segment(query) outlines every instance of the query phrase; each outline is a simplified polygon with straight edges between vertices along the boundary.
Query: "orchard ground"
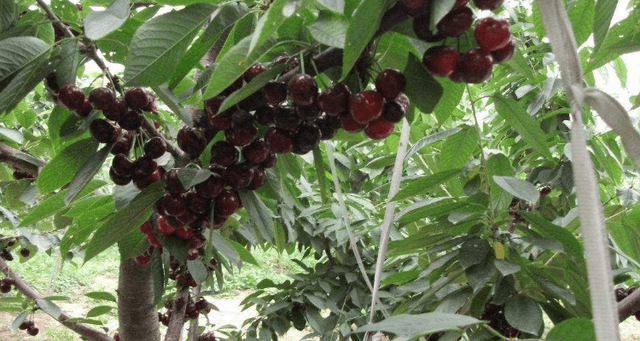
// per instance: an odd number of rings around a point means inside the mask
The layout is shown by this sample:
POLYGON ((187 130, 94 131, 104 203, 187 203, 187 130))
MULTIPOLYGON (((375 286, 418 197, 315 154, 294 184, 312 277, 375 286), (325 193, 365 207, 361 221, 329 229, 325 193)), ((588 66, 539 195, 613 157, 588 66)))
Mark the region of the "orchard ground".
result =
MULTIPOLYGON (((71 301, 56 301, 64 311, 75 317, 82 317, 93 307, 100 305, 108 305, 112 303, 99 302, 84 296, 91 291, 106 291, 114 294, 117 287, 118 252, 114 247, 83 266, 67 262, 59 269, 58 257, 51 257, 39 252, 28 262, 21 263, 18 256, 10 264, 20 275, 34 285, 39 292, 49 296, 67 295, 71 301)), ((246 265, 240 270, 226 276, 225 289, 206 299, 219 309, 212 310, 208 317, 215 326, 234 325, 240 328, 243 321, 251 317, 257 316, 257 312, 252 308, 243 311, 240 304, 245 297, 252 293, 258 282, 267 277, 275 281, 282 281, 289 279, 287 275, 302 270, 291 258, 301 259, 307 266, 315 263, 312 257, 302 258, 302 253, 279 254, 273 249, 265 251, 255 250, 253 254, 262 266, 246 265)), ((0 341, 16 340, 63 341, 80 341, 79 336, 61 325, 42 312, 36 314, 33 319, 41 331, 37 337, 29 336, 25 331, 11 332, 9 327, 19 312, 0 312, 0 341)), ((621 341, 633 341, 640 340, 640 322, 631 317, 620 325, 621 341)), ((285 336, 278 339, 285 341, 295 341, 303 339, 311 330, 296 331, 293 327, 285 336)), ((111 330, 117 329, 117 316, 114 309, 111 313, 97 317, 111 330)))

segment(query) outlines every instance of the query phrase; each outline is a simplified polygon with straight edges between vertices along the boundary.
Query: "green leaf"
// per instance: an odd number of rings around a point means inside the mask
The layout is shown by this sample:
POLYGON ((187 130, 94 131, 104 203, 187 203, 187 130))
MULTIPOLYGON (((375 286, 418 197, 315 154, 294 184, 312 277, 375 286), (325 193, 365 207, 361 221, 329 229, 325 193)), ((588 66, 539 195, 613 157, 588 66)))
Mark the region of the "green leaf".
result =
POLYGON ((344 48, 341 79, 345 79, 373 37, 377 30, 384 11, 384 1, 374 0, 362 0, 349 19, 349 26, 346 33, 345 43, 344 48))
POLYGON ((546 341, 564 341, 568 340, 575 341, 596 341, 595 330, 591 319, 583 318, 570 318, 555 325, 547 334, 546 341))
POLYGON ((143 254, 149 249, 149 245, 147 235, 143 234, 139 229, 131 229, 128 234, 127 234, 118 241, 118 247, 121 258, 127 259, 136 257, 143 254))
POLYGON ((200 259, 197 259, 193 260, 189 260, 187 261, 187 265, 189 272, 198 284, 202 283, 206 280, 207 276, 207 269, 206 267, 200 259))
POLYGON ((206 4, 199 4, 190 6, 178 11, 170 12, 152 19, 143 24, 135 33, 129 47, 130 53, 125 64, 124 78, 128 86, 157 86, 168 80, 183 54, 201 27, 209 18, 214 9, 214 5, 206 4))
POLYGON ((84 21, 84 32, 87 37, 92 40, 96 40, 104 37, 121 27, 127 19, 129 15, 129 0, 114 0, 107 8, 105 11, 91 11, 86 17, 84 21))
POLYGON ((217 10, 213 19, 208 25, 206 31, 191 46, 181 59, 171 77, 168 87, 173 90, 182 80, 195 66, 199 64, 201 59, 219 38, 224 31, 236 23, 242 17, 247 13, 248 8, 244 3, 238 2, 231 2, 222 6, 217 10))
POLYGON ((396 201, 416 196, 416 195, 427 194, 436 186, 456 175, 460 174, 461 169, 451 169, 426 176, 421 177, 413 180, 396 194, 391 200, 396 201))
POLYGON ((435 0, 431 2, 431 13, 430 28, 432 32, 436 32, 437 30, 436 26, 441 20, 445 16, 453 9, 456 2, 456 0, 435 0))
POLYGON ((67 147, 58 154, 43 167, 37 178, 37 183, 38 190, 42 193, 49 193, 63 186, 73 179, 78 170, 94 155, 99 143, 94 138, 90 137, 79 141, 67 147))
MULTIPOLYGON (((36 86, 42 82, 43 75, 50 73, 53 69, 52 65, 47 63, 47 56, 46 53, 39 56, 38 59, 27 65, 23 68, 14 76, 6 87, 0 93, 0 114, 12 111, 36 86)), ((2 62, 0 57, 0 63, 2 62)))
POLYGON ((503 276, 507 276, 518 272, 522 269, 519 265, 515 264, 499 259, 495 259, 494 262, 495 267, 498 269, 503 276))
POLYGON ((491 248, 488 243, 484 240, 480 239, 475 239, 464 242, 461 247, 458 259, 461 266, 465 269, 473 265, 479 264, 484 260, 491 250, 491 248))
POLYGON ((526 212, 519 212, 525 219, 533 225, 532 227, 539 230, 544 238, 552 238, 560 242, 565 252, 566 252, 576 259, 582 259, 583 255, 583 250, 582 246, 575 236, 568 230, 560 226, 553 224, 542 217, 538 215, 526 212))
POLYGON ((440 159, 441 169, 452 169, 459 168, 465 165, 478 147, 477 138, 477 130, 474 128, 466 128, 448 137, 443 144, 441 151, 439 154, 440 159))
POLYGON ((247 36, 231 48, 222 58, 216 66, 212 74, 203 97, 205 100, 216 96, 240 77, 252 64, 269 51, 269 49, 275 45, 275 41, 271 41, 256 49, 251 53, 249 53, 249 45, 251 40, 251 36, 247 36))
POLYGON ((545 157, 552 158, 551 153, 547 144, 545 133, 540 128, 538 124, 526 111, 518 101, 498 95, 494 95, 493 98, 497 112, 506 122, 510 126, 514 128, 519 133, 523 140, 527 142, 530 147, 537 151, 545 157))
POLYGON ((273 213, 255 193, 254 191, 240 190, 239 193, 240 198, 246 210, 253 221, 257 226, 263 237, 267 240, 272 240, 274 235, 275 226, 273 213))
MULTIPOLYGON (((28 311, 24 311, 14 319, 14 320, 10 327, 11 332, 15 333, 19 328, 19 327, 26 319, 29 316, 30 312, 28 311)), ((2 2, 2 0, 0 0, 0 5, 2 2)), ((1 7, 0 10, 2 9, 1 7)))
POLYGON ((50 47, 46 42, 34 37, 12 37, 0 41, 0 83, 1 83, 8 79, 26 66, 38 60, 49 53, 50 47))
POLYGON ((104 305, 102 306, 98 306, 91 309, 87 312, 86 317, 87 318, 89 318, 103 315, 109 313, 113 308, 112 306, 108 306, 104 305))
POLYGON ((166 84, 164 84, 157 86, 153 87, 153 89, 163 102, 184 122, 189 126, 193 126, 193 121, 192 116, 180 103, 181 101, 166 84))
POLYGON ((403 162, 405 163, 416 153, 426 146, 444 139, 461 131, 461 128, 457 127, 445 131, 441 131, 427 136, 422 138, 411 147, 406 154, 403 162))
POLYGON ((415 203, 409 206, 397 214, 395 218, 398 223, 402 225, 408 224, 420 219, 431 217, 436 217, 469 204, 465 201, 457 201, 452 198, 440 197, 438 198, 433 198, 418 202, 415 203))
POLYGON ((260 265, 256 259, 253 256, 250 251, 249 251, 242 245, 235 241, 230 239, 226 239, 226 241, 238 254, 241 260, 259 267, 260 265))
POLYGON ((178 178, 185 189, 186 188, 191 188, 198 184, 203 182, 207 180, 212 174, 209 170, 205 168, 201 169, 187 168, 182 168, 178 170, 178 178))
POLYGON ((567 11, 568 17, 571 23, 575 39, 578 47, 579 47, 588 39, 592 32, 592 28, 594 24, 595 5, 595 1, 574 1, 568 6, 567 11))
POLYGON ((52 62, 56 63, 55 69, 56 71, 56 79, 59 85, 74 84, 76 83, 76 77, 77 71, 81 58, 79 51, 79 41, 74 39, 65 39, 60 42, 60 45, 56 45, 53 51, 52 58, 52 62))
POLYGON ((278 64, 270 67, 268 71, 261 73, 240 89, 235 91, 224 100, 220 107, 219 112, 222 112, 230 108, 256 92, 261 90, 264 85, 275 78, 286 68, 288 64, 278 64))
MULTIPOLYGON (((164 294, 165 289, 164 285, 165 285, 164 273, 162 257, 162 249, 155 248, 152 253, 151 266, 152 277, 153 285, 153 305, 155 306, 161 301, 164 294)), ((194 279, 196 278, 194 274, 194 279)), ((190 273, 193 274, 193 272, 190 273)))
MULTIPOLYGON (((48 198, 43 201, 26 215, 20 223, 19 227, 31 225, 41 220, 54 215, 65 207, 64 201, 64 197, 66 194, 66 189, 48 198)), ((79 196, 83 196, 104 185, 107 183, 103 181, 92 181, 82 192, 79 196)))
POLYGON ((394 273, 384 278, 380 283, 381 286, 394 285, 398 286, 415 279, 421 274, 421 270, 410 270, 408 271, 402 271, 394 273))
POLYGON ((238 253, 228 242, 229 240, 223 236, 217 231, 210 232, 211 242, 216 249, 226 258, 237 265, 241 264, 240 263, 240 257, 238 253))
POLYGON ((17 6, 15 0, 0 0, 0 33, 4 31, 10 27, 13 23, 16 17, 17 13, 17 6))
POLYGON ((317 20, 313 24, 309 26, 309 32, 319 43, 338 48, 343 48, 345 44, 346 35, 349 25, 349 21, 346 17, 328 12, 321 11, 317 20))
POLYGON ((462 315, 433 312, 415 315, 403 314, 392 316, 380 322, 366 325, 357 329, 352 333, 376 332, 378 331, 392 333, 404 339, 411 339, 428 334, 449 330, 455 330, 468 326, 480 324, 482 322, 472 317, 462 315))
POLYGON ((42 298, 38 298, 35 300, 40 309, 55 319, 58 320, 61 314, 61 308, 49 300, 42 298))
POLYGON ((21 144, 24 142, 24 138, 20 132, 16 130, 2 127, 0 127, 0 136, 5 138, 16 143, 17 144, 21 144))
POLYGON ((270 3, 268 10, 259 19, 254 30, 249 48, 249 53, 253 52, 256 47, 261 46, 266 43, 268 38, 274 35, 274 34, 287 17, 292 13, 286 14, 283 11, 284 5, 288 3, 288 0, 275 0, 270 3))
POLYGON ((619 22, 612 26, 603 41, 599 50, 591 55, 589 63, 585 68, 585 73, 590 72, 602 66, 615 59, 620 55, 633 52, 640 51, 640 29, 637 24, 640 19, 640 11, 632 11, 627 18, 619 22))
POLYGON ((101 168, 104 162, 109 155, 112 145, 106 145, 91 157, 78 171, 73 179, 70 183, 63 202, 67 205, 73 201, 80 192, 89 182, 101 168))
POLYGON ((505 317, 509 325, 523 332, 535 335, 539 335, 542 330, 543 324, 542 311, 540 307, 537 303, 525 296, 521 295, 515 295, 508 299, 504 308, 505 317))
POLYGON ((594 35, 594 49, 592 53, 597 52, 600 48, 606 37, 617 5, 619 0, 597 0, 595 7, 595 14, 593 22, 593 26, 592 30, 594 35))
POLYGON ((343 14, 345 6, 345 1, 343 0, 315 0, 324 7, 330 10, 340 14, 343 14))
POLYGON ((90 292, 85 294, 85 296, 86 296, 93 299, 106 301, 117 302, 117 301, 116 297, 112 294, 108 292, 103 291, 99 291, 97 292, 90 292))
POLYGON ((128 206, 110 216, 107 220, 98 227, 96 232, 91 240, 87 245, 85 252, 85 263, 120 240, 122 238, 128 234, 131 229, 136 229, 151 216, 155 202, 164 194, 163 182, 155 182, 140 192, 128 206))
POLYGON ((129 53, 128 47, 137 29, 154 16, 158 12, 161 7, 159 6, 151 6, 137 13, 132 17, 128 18, 122 26, 113 32, 101 39, 94 41, 100 50, 105 51, 109 51, 109 53, 104 55, 105 59, 115 63, 125 64, 129 53))
POLYGON ((539 191, 536 186, 527 181, 519 179, 514 177, 504 176, 493 176, 492 178, 496 184, 506 191, 514 196, 527 201, 531 203, 535 203, 539 199, 540 195, 539 191))

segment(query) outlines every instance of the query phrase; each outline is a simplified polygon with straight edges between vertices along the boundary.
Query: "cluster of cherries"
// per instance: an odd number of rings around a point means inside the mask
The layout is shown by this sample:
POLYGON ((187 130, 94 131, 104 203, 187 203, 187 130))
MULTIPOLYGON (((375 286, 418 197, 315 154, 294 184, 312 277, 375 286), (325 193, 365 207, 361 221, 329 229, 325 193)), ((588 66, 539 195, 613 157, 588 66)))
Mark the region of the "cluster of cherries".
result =
MULTIPOLYGON (((478 20, 475 24, 474 33, 475 40, 478 46, 462 53, 452 46, 446 45, 433 46, 426 50, 423 56, 423 63, 433 76, 448 77, 454 82, 477 83, 483 82, 490 77, 494 65, 510 59, 514 54, 516 43, 510 31, 511 27, 507 20, 493 17, 487 17, 478 20)), ((417 37, 427 42, 432 43, 443 41, 447 38, 458 38, 470 28, 475 19, 472 9, 467 6, 470 0, 457 0, 452 10, 442 18, 436 26, 437 32, 431 31, 431 6, 432 0, 403 0, 402 3, 409 14, 414 17, 413 28, 417 37)), ((504 0, 472 0, 477 9, 494 11, 500 7, 504 0)))
POLYGON ((163 325, 168 326, 170 320, 173 313, 181 309, 186 305, 184 319, 186 321, 190 319, 197 319, 201 313, 206 315, 212 310, 208 302, 203 298, 199 298, 198 300, 194 301, 190 295, 188 303, 183 299, 175 300, 177 301, 169 300, 165 301, 164 308, 166 309, 166 313, 158 312, 158 319, 163 325))
POLYGON ((21 323, 18 328, 21 330, 26 330, 27 333, 32 336, 36 336, 39 332, 39 328, 36 327, 34 321, 30 320, 28 320, 21 323))
POLYGON ((29 180, 27 181, 32 182, 36 180, 36 174, 31 174, 33 173, 22 171, 14 168, 13 177, 16 181, 24 179, 29 180))
MULTIPOLYGON (((16 237, 10 237, 2 241, 3 245, 0 251, 0 257, 7 261, 12 261, 14 258, 9 249, 10 249, 15 245, 16 241, 16 237)), ((20 255, 24 258, 28 258, 30 255, 30 250, 27 248, 21 248, 19 252, 20 252, 20 255)))
POLYGON ((0 281, 0 292, 4 293, 8 293, 11 291, 12 287, 15 284, 14 279, 7 277, 6 277, 1 280, 0 281))

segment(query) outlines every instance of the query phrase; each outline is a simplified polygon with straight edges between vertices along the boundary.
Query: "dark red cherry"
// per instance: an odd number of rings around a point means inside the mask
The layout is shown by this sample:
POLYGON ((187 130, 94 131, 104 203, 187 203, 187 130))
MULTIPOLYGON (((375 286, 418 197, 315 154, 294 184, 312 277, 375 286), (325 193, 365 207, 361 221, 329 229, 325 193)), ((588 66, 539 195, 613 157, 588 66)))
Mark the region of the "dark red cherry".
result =
POLYGON ((366 125, 361 124, 355 121, 351 115, 342 115, 339 117, 340 123, 340 127, 344 130, 350 133, 354 133, 361 132, 364 128, 366 125))
POLYGON ((363 91, 356 94, 351 100, 349 109, 350 115, 354 121, 362 125, 363 125, 379 117, 382 113, 384 103, 383 98, 379 92, 368 90, 370 91, 363 91))
POLYGON ((145 156, 140 157, 134 161, 134 174, 138 174, 147 176, 152 174, 157 168, 157 164, 154 160, 150 158, 145 156))
POLYGON ((221 176, 212 172, 212 175, 205 181, 195 185, 195 190, 197 194, 205 198, 214 198, 218 196, 224 188, 224 183, 221 176))
POLYGON ((431 24, 431 16, 430 12, 414 17, 413 26, 413 30, 418 38, 427 42, 432 43, 438 42, 443 40, 447 37, 439 30, 435 33, 431 31, 430 22, 431 24))
POLYGON ((310 124, 306 123, 301 125, 298 130, 294 135, 293 144, 294 145, 293 152, 297 154, 302 155, 307 153, 316 148, 319 144, 321 137, 321 132, 319 128, 314 124, 310 124))
POLYGON ((318 87, 316 82, 311 75, 301 73, 296 75, 289 81, 288 86, 289 93, 295 104, 299 106, 304 106, 312 104, 315 100, 318 94, 318 87))
POLYGON ((285 101, 287 96, 287 84, 283 82, 279 81, 270 81, 261 89, 264 94, 268 103, 273 106, 275 106, 285 101))
POLYGON ((114 155, 122 153, 123 154, 128 155, 131 147, 133 134, 130 132, 125 132, 119 137, 113 146, 110 152, 114 155))
POLYGON ((263 161, 269 156, 270 151, 265 141, 260 139, 261 140, 256 140, 242 149, 242 154, 244 159, 254 165, 260 164, 263 161))
POLYGON ((91 122, 89 130, 91 134, 98 142, 103 143, 115 143, 120 136, 121 132, 120 128, 108 121, 101 119, 96 119, 91 122))
POLYGON ((211 150, 211 160, 223 166, 228 166, 233 164, 237 162, 239 158, 239 153, 233 144, 227 141, 218 141, 212 145, 211 150))
POLYGON ((246 162, 241 162, 228 166, 223 173, 223 180, 225 184, 234 189, 238 189, 247 187, 251 181, 253 174, 253 169, 250 163, 246 162))
POLYGON ((261 73, 262 73, 268 70, 267 69, 261 62, 256 62, 248 69, 244 72, 243 76, 244 80, 248 83, 254 78, 261 73))
POLYGON ((93 106, 99 110, 106 111, 113 109, 116 104, 116 99, 117 101, 116 95, 114 91, 108 88, 104 87, 100 87, 92 90, 89 95, 89 100, 93 105, 93 106))
POLYGON ((89 100, 87 99, 86 98, 81 107, 75 110, 74 109, 74 114, 77 116, 81 118, 85 118, 89 116, 93 110, 93 106, 89 100))
POLYGON ((212 127, 219 131, 222 131, 230 128, 232 123, 232 112, 228 111, 227 111, 214 115, 210 114, 209 118, 209 122, 212 127))
POLYGON ((127 185, 132 180, 132 176, 130 175, 120 175, 115 172, 113 168, 109 168, 109 175, 110 179, 114 182, 114 184, 122 186, 127 185))
POLYGON ((190 191, 186 193, 186 201, 188 209, 196 213, 203 213, 211 208, 211 199, 203 197, 199 195, 194 191, 190 191))
POLYGON ((257 122, 262 125, 266 126, 270 126, 275 124, 274 115, 274 108, 271 106, 266 105, 268 106, 263 106, 257 109, 254 113, 254 117, 257 122))
POLYGON ((298 129, 298 127, 302 121, 302 119, 294 109, 289 107, 274 107, 274 115, 275 127, 282 130, 286 130, 294 132, 298 129))
POLYGON ((378 140, 383 139, 390 135, 393 131, 394 127, 394 124, 385 120, 382 117, 370 122, 365 128, 364 132, 368 137, 374 140, 378 140))
POLYGON ((227 97, 223 95, 219 95, 214 97, 207 100, 206 100, 205 104, 205 108, 210 118, 218 114, 219 109, 226 98, 227 97))
POLYGON ((265 94, 261 91, 257 91, 242 100, 238 103, 238 107, 244 110, 249 111, 254 111, 260 107, 268 104, 265 94))
POLYGON ((507 45, 502 48, 499 49, 491 52, 491 56, 492 56, 495 64, 504 62, 512 58, 514 54, 515 50, 516 44, 515 38, 512 37, 509 41, 507 45))
POLYGON ((167 144, 163 138, 157 136, 148 140, 143 147, 145 156, 150 157, 148 158, 154 159, 158 158, 163 155, 166 151, 167 144))
POLYGON ((307 121, 312 121, 318 118, 319 118, 322 113, 317 105, 313 104, 312 105, 301 107, 300 106, 296 107, 297 116, 299 116, 302 120, 307 121))
POLYGON ((271 152, 267 158, 262 162, 260 163, 259 167, 267 169, 270 168, 274 167, 277 162, 277 158, 274 153, 271 152))
POLYGON ((333 116, 325 115, 315 121, 316 126, 320 129, 321 135, 321 140, 328 140, 332 138, 336 135, 338 128, 340 128, 340 120, 337 116, 333 116))
POLYGON ((291 131, 270 127, 265 133, 265 141, 271 152, 278 154, 287 153, 293 150, 293 136, 291 131))
POLYGON ((475 48, 464 53, 458 64, 457 69, 459 69, 462 75, 463 80, 467 83, 480 83, 488 79, 492 73, 493 63, 491 55, 488 55, 479 48, 475 48))
POLYGON ((131 131, 135 131, 141 127, 144 120, 144 115, 140 111, 132 109, 128 111, 126 115, 120 117, 119 124, 122 128, 131 131))
POLYGON ((446 77, 453 73, 456 69, 459 59, 459 54, 457 50, 450 46, 433 46, 426 50, 423 56, 422 62, 430 73, 435 76, 446 77))
POLYGON ((258 168, 254 170, 253 175, 251 181, 247 187, 247 189, 252 190, 256 190, 261 187, 263 186, 267 179, 267 174, 265 170, 261 168, 258 168))
POLYGON ((129 110, 129 109, 125 101, 117 98, 111 109, 107 110, 103 110, 103 113, 106 118, 113 121, 120 121, 121 118, 128 114, 129 110))
POLYGON ((178 132, 177 138, 178 146, 184 151, 188 154, 193 156, 198 155, 205 149, 207 142, 202 132, 198 130, 192 128, 188 126, 183 126, 178 132))
POLYGON ((60 102, 70 110, 76 110, 82 107, 86 97, 83 91, 78 87, 74 85, 65 85, 60 88, 58 94, 58 98, 60 102))
POLYGON ((474 35, 477 42, 481 49, 488 53, 492 51, 498 50, 504 47, 509 43, 511 36, 510 27, 511 27, 508 21, 503 19, 498 19, 491 17, 486 17, 477 21, 474 31, 474 35))
POLYGON ((450 12, 438 23, 437 28, 445 35, 451 37, 458 37, 469 29, 472 23, 474 18, 472 10, 466 6, 455 8, 450 12))
POLYGON ((399 70, 392 68, 388 68, 379 73, 375 81, 375 85, 376 89, 384 98, 388 99, 392 99, 398 96, 398 94, 404 90, 406 86, 406 80, 404 75, 399 70))
POLYGON ((123 176, 127 176, 131 177, 134 172, 134 162, 129 159, 125 154, 116 154, 113 159, 112 164, 112 168, 116 174, 123 176))
POLYGON ((403 106, 399 103, 394 100, 385 101, 382 117, 385 121, 392 123, 396 123, 401 121, 405 117, 406 113, 403 106))
POLYGON ((32 336, 34 336, 38 335, 39 331, 39 328, 33 326, 27 329, 27 333, 32 336))
POLYGON ((162 179, 165 184, 167 191, 171 193, 180 193, 185 191, 185 190, 178 176, 179 168, 172 168, 167 171, 163 174, 162 179))
POLYGON ((136 87, 125 92, 125 101, 130 108, 139 110, 143 110, 148 106, 152 99, 146 91, 142 88, 136 87))
POLYGON ((162 201, 162 205, 167 215, 174 216, 179 216, 186 211, 186 200, 182 194, 174 193, 166 193, 160 200, 162 201))
POLYGON ((320 94, 317 99, 317 105, 322 111, 329 115, 337 116, 339 114, 348 110, 351 93, 350 89, 343 83, 334 83, 331 87, 321 93, 320 94))
POLYGON ((502 4, 504 0, 473 0, 474 5, 479 9, 483 10, 487 10, 494 11, 499 8, 502 4))
POLYGON ((240 200, 236 193, 233 191, 227 190, 223 190, 220 195, 217 196, 215 200, 215 213, 221 216, 230 216, 238 209, 240 200))

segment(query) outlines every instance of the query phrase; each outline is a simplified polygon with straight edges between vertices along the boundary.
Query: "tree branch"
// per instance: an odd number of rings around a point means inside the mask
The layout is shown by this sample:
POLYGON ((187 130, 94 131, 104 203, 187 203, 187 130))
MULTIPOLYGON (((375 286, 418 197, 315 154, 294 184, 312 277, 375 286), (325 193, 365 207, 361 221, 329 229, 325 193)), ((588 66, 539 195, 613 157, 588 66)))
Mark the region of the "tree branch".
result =
POLYGON ((49 5, 44 2, 44 0, 36 0, 39 6, 44 10, 47 15, 48 18, 63 32, 65 36, 70 38, 74 37, 74 35, 69 27, 62 22, 55 14, 49 5))
POLYGON ((179 341, 181 337, 182 332, 185 321, 185 313, 188 302, 189 294, 189 286, 185 286, 176 292, 175 298, 174 307, 177 307, 177 302, 181 300, 184 302, 180 308, 173 312, 170 319, 166 335, 164 341, 179 341))
POLYGON ((633 315, 640 310, 640 290, 635 290, 635 291, 618 303, 618 314, 620 322, 624 321, 624 320, 633 315))
MULTIPOLYGON (((72 330, 83 337, 93 341, 114 341, 113 339, 103 332, 80 323, 65 323, 65 320, 72 318, 63 311, 58 317, 52 316, 52 317, 66 327, 72 330)), ((28 298, 35 301, 44 298, 36 292, 33 288, 16 274, 8 265, 3 258, 0 257, 0 271, 6 274, 6 276, 13 279, 15 288, 28 298)))
POLYGON ((4 162, 12 166, 14 169, 31 174, 32 175, 37 176, 39 168, 45 166, 45 162, 38 159, 26 153, 22 152, 7 145, 3 143, 0 143, 0 162, 4 162))

